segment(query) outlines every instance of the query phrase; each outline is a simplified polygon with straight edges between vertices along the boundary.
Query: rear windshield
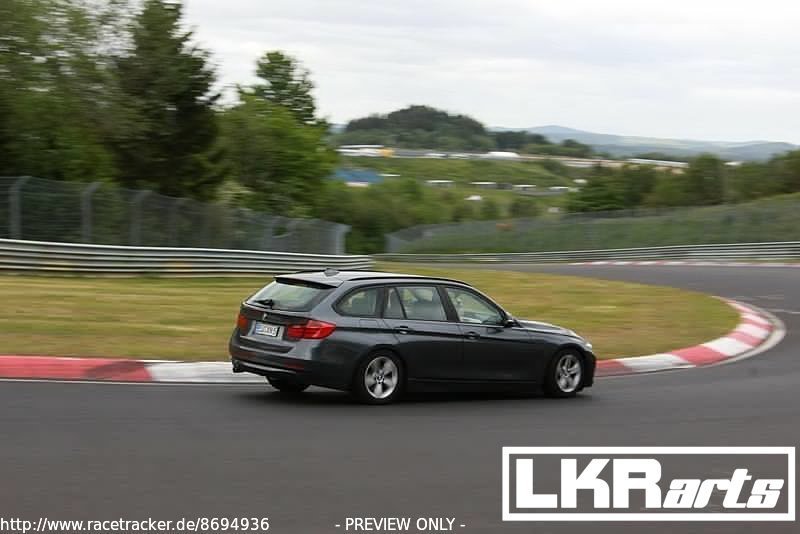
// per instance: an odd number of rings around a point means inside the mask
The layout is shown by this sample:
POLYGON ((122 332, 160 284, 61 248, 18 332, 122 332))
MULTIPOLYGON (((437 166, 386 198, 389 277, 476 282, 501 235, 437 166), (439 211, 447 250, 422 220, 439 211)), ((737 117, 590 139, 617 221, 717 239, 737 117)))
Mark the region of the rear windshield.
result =
POLYGON ((249 299, 248 302, 276 310, 295 311, 309 311, 327 295, 333 289, 301 281, 288 281, 284 280, 279 282, 273 282, 262 289, 249 299))

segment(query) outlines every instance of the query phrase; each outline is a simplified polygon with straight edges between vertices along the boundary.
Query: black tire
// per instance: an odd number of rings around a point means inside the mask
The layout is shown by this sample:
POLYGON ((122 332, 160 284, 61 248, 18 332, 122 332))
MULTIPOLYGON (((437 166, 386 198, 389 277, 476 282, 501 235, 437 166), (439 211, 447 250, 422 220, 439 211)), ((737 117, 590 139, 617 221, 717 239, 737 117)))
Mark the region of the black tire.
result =
POLYGON ((583 387, 586 370, 585 359, 578 349, 569 348, 561 350, 554 355, 547 368, 543 384, 544 393, 548 396, 557 398, 574 397, 583 387))
POLYGON ((309 387, 309 384, 304 383, 290 377, 275 377, 267 376, 266 378, 270 385, 279 391, 285 393, 294 394, 301 393, 309 387))
POLYGON ((358 400, 367 404, 388 404, 395 401, 401 396, 404 385, 404 369, 400 360, 395 354, 389 351, 376 351, 363 360, 357 368, 353 380, 351 391, 358 400))

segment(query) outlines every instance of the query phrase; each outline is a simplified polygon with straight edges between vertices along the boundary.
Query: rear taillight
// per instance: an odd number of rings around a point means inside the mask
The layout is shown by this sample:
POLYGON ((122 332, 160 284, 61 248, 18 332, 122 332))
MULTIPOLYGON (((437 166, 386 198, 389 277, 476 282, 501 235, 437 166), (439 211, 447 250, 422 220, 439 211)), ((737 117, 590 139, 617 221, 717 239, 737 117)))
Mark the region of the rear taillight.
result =
POLYGON ((238 329, 242 332, 246 332, 249 326, 249 319, 240 312, 238 315, 236 323, 238 329))
POLYGON ((335 324, 325 322, 311 319, 305 323, 288 325, 286 329, 286 334, 288 338, 297 339, 322 339, 330 335, 336 328, 335 324))

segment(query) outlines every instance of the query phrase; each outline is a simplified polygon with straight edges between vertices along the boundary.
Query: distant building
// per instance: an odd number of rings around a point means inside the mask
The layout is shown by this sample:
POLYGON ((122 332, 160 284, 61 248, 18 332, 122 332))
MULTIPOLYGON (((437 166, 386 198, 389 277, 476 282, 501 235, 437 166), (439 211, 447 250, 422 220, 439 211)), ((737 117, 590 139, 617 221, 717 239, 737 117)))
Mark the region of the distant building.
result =
POLYGON ((658 160, 639 158, 630 158, 625 161, 632 164, 641 165, 646 165, 653 166, 659 168, 674 168, 681 169, 686 168, 690 165, 686 162, 673 161, 663 160, 658 160))
POLYGON ((497 187, 497 182, 491 181, 475 181, 470 183, 472 185, 479 188, 486 189, 496 189, 497 187))
POLYGON ((560 161, 563 165, 574 168, 589 168, 593 167, 598 164, 602 165, 602 163, 599 163, 598 160, 586 159, 565 159, 560 161))
POLYGON ((484 158, 491 159, 498 159, 515 160, 520 159, 520 155, 516 152, 504 151, 491 151, 481 156, 484 158))
POLYGON ((353 187, 367 187, 373 184, 380 183, 385 177, 373 171, 357 169, 338 169, 329 177, 332 179, 342 181, 347 185, 353 187))
POLYGON ((434 187, 440 187, 444 188, 451 187, 455 184, 453 180, 445 180, 438 179, 434 180, 425 180, 425 184, 434 187))
POLYGON ((380 145, 342 145, 335 150, 341 154, 346 156, 361 157, 391 157, 394 153, 393 149, 380 145))

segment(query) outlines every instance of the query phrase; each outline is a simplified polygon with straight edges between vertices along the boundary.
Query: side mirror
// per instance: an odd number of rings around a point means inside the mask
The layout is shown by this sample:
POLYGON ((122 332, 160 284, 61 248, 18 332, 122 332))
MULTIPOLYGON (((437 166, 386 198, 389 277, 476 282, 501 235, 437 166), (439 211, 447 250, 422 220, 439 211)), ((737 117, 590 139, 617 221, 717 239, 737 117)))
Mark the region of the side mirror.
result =
POLYGON ((503 327, 507 328, 519 326, 519 323, 512 317, 507 317, 503 323, 503 327))

